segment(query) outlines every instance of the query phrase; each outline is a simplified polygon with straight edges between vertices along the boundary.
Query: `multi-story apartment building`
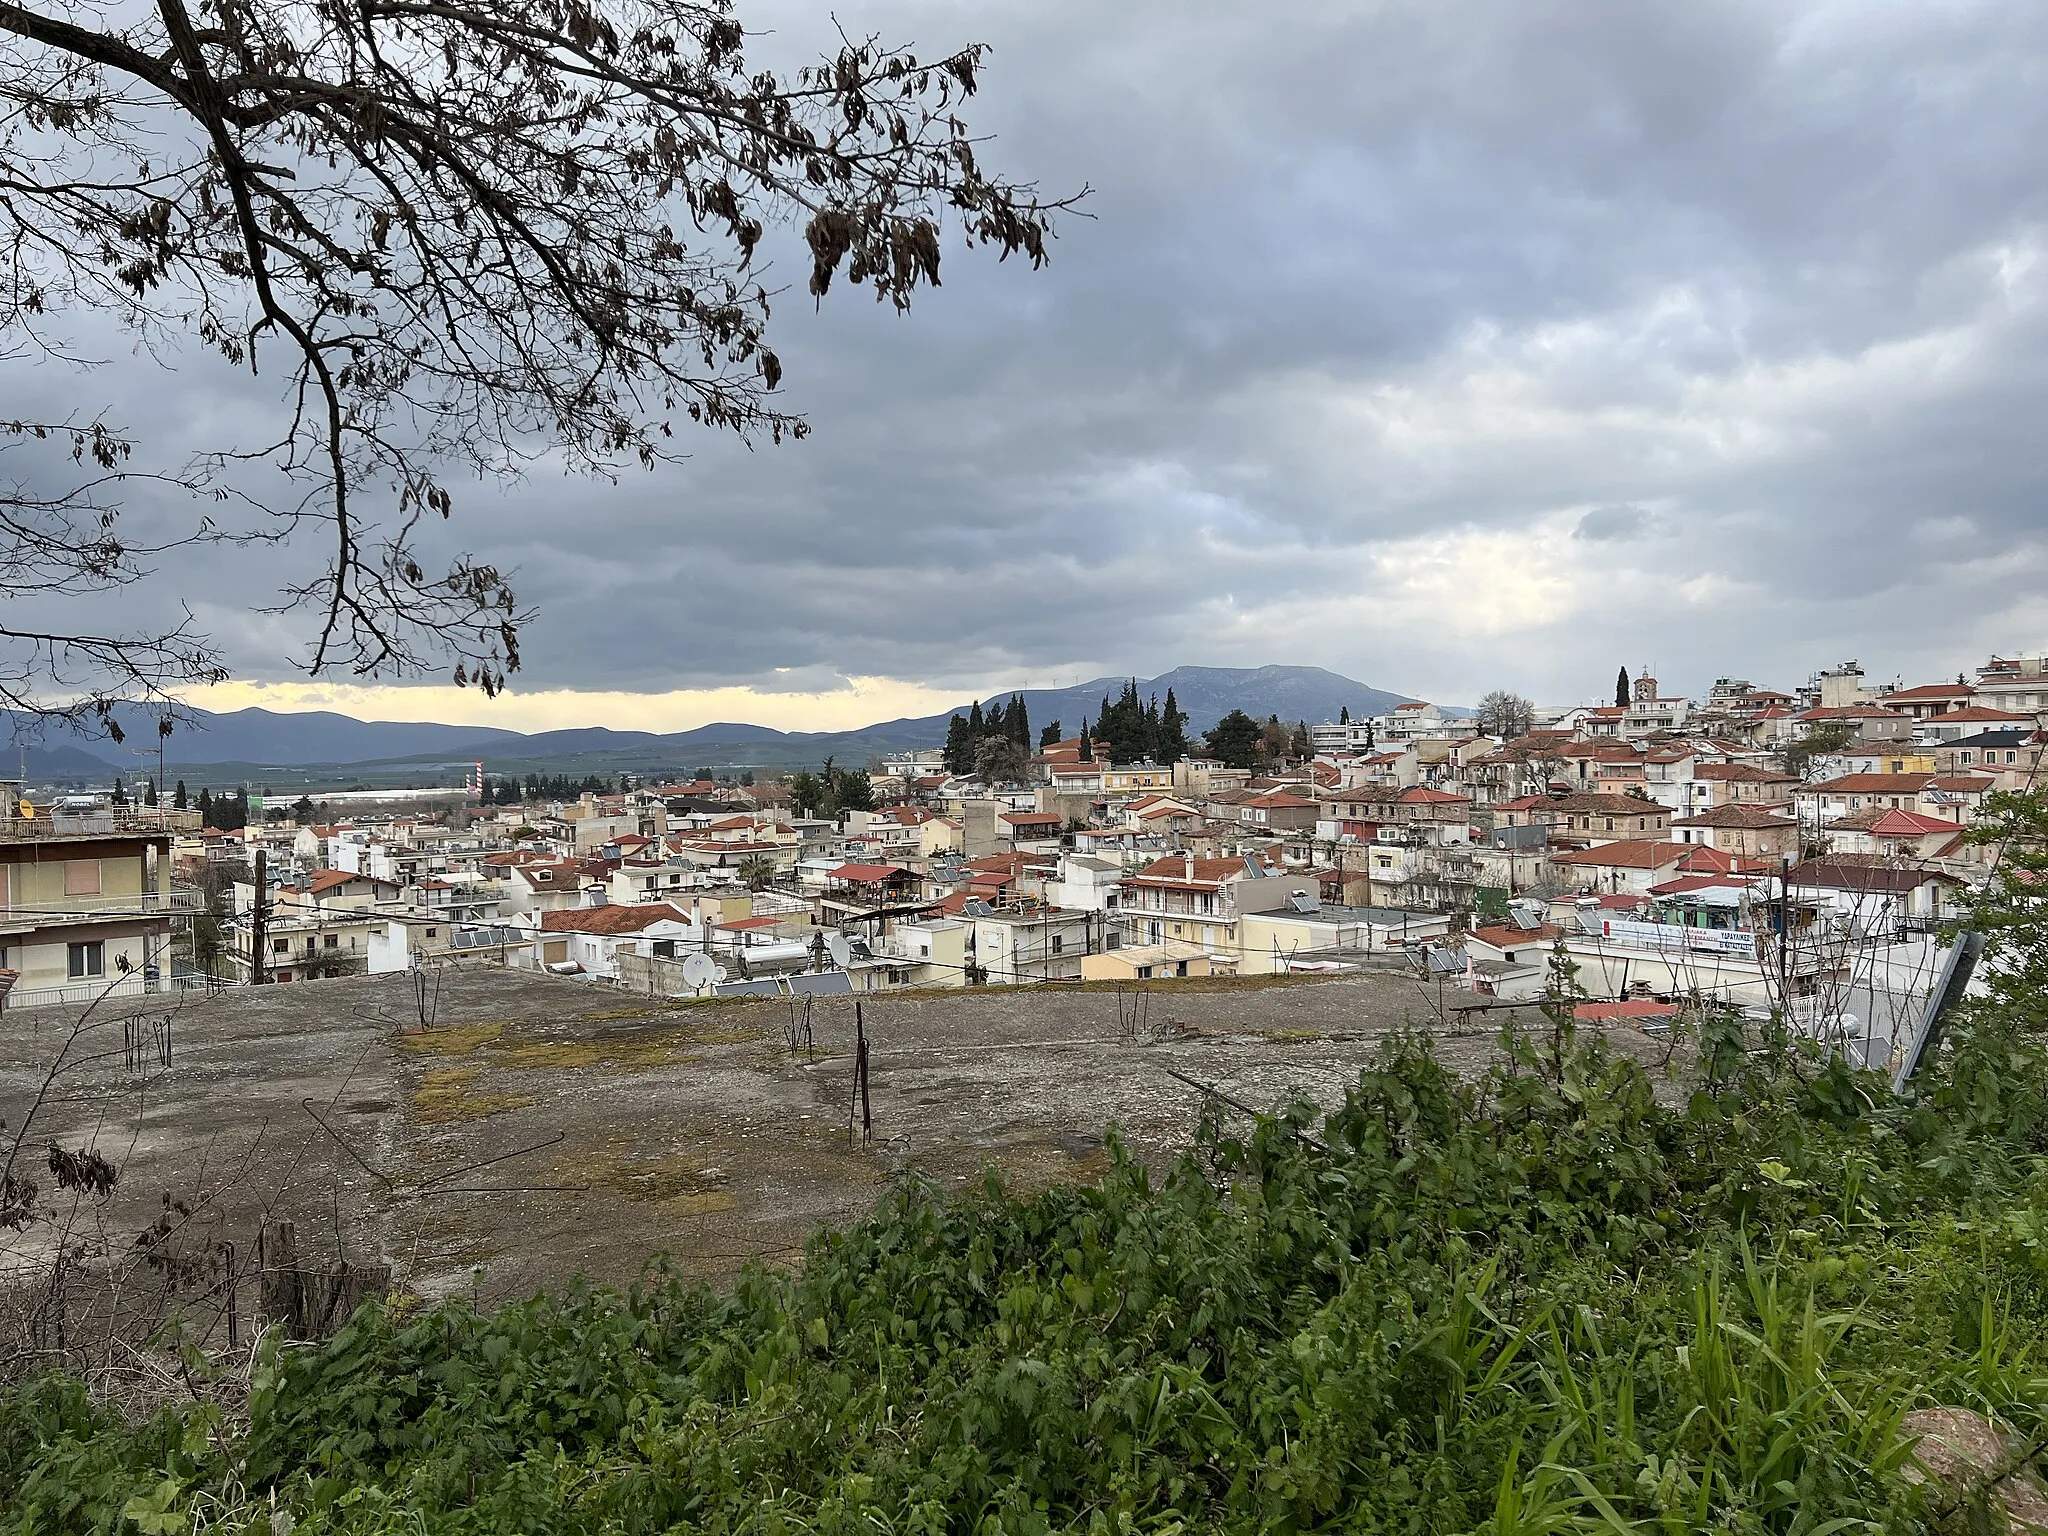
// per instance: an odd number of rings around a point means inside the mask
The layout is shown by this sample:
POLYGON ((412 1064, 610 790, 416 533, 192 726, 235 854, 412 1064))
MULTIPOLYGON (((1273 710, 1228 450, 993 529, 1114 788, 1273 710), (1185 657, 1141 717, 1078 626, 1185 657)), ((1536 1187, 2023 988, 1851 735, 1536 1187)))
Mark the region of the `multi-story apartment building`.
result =
POLYGON ((1239 948, 1237 924, 1241 912, 1282 908, 1302 882, 1272 866, 1246 858, 1204 859, 1187 854, 1162 857, 1122 882, 1120 918, 1126 944, 1155 946, 1170 940, 1186 941, 1214 953, 1235 955, 1239 948))
POLYGON ((107 993, 125 995, 152 991, 167 983, 173 906, 169 852, 173 835, 152 811, 20 815, 24 803, 14 785, 3 785, 5 805, 0 807, 0 971, 8 972, 15 1004, 79 1002, 107 993))

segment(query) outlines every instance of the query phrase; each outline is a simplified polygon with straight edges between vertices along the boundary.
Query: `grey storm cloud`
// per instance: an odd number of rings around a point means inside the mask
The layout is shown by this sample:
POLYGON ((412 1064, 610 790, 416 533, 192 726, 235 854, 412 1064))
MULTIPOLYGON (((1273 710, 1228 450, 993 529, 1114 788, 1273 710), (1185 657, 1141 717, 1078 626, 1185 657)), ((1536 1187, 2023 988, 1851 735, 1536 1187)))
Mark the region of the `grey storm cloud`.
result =
POLYGON ((1573 538, 1591 541, 1626 541, 1643 537, 1650 526, 1650 518, 1641 508, 1629 506, 1608 506, 1594 509, 1579 519, 1573 531, 1573 538))
MULTIPOLYGON (((995 136, 983 158, 1054 193, 1094 189, 1040 273, 948 246, 943 284, 904 319, 843 287, 813 307, 789 231, 766 244, 788 403, 816 426, 802 444, 749 447, 706 433, 684 463, 610 483, 550 474, 463 494, 447 540, 512 566, 541 613, 526 639, 530 685, 660 689, 856 673, 966 686, 1196 663, 1319 662, 1385 686, 1466 699, 1501 684, 1559 701, 1600 691, 1618 656, 1698 657, 1703 677, 1864 655, 1878 668, 1943 675, 1985 650, 2047 641, 2048 173, 2048 9, 2030 0, 1919 7, 1831 3, 1443 0, 1250 7, 1221 0, 853 0, 838 23, 931 53, 974 37, 995 50, 969 119, 995 136)), ((276 404, 258 384, 185 353, 171 382, 127 362, 88 381, 160 445, 254 439, 276 404)), ((248 595, 289 572, 288 550, 173 559, 139 606, 191 600, 250 676, 288 676, 293 624, 248 614, 248 595)), ((829 41, 815 4, 743 3, 762 61, 796 64, 829 41)))

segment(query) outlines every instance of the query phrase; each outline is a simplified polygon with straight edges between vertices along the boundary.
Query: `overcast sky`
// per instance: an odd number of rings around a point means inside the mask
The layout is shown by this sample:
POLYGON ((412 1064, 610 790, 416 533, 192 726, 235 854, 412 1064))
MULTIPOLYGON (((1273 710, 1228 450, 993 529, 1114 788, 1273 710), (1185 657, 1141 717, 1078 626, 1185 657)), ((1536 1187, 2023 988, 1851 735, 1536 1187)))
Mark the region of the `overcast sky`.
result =
MULTIPOLYGON (((1248 6, 1240 0, 841 0, 841 24, 932 54, 973 38, 995 47, 971 121, 997 136, 984 160, 1054 191, 1095 188, 1041 273, 948 247, 943 286, 903 319, 842 286, 815 312, 786 256, 775 326, 789 404, 816 424, 808 442, 749 450, 706 434, 687 464, 609 484, 541 476, 463 503, 465 541, 519 568, 521 593, 539 604, 519 694, 493 705, 443 690, 233 688, 206 702, 328 703, 381 717, 676 728, 719 717, 834 726, 939 707, 971 693, 1194 665, 1320 664, 1383 688, 1462 703, 1500 685, 1560 704, 1607 693, 1622 662, 1696 693, 1722 674, 1783 686, 1852 655, 1879 678, 1924 682, 2002 652, 2048 647, 2048 222, 2048 7, 2035 0, 1971 3, 1460 0, 1248 6)), ((250 581, 223 559, 179 581, 251 682, 289 683, 290 629, 246 614, 250 581)), ((741 0, 763 58, 796 59, 824 46, 822 6, 741 0)), ((185 424, 230 421, 253 397, 189 358, 170 393, 185 424)))

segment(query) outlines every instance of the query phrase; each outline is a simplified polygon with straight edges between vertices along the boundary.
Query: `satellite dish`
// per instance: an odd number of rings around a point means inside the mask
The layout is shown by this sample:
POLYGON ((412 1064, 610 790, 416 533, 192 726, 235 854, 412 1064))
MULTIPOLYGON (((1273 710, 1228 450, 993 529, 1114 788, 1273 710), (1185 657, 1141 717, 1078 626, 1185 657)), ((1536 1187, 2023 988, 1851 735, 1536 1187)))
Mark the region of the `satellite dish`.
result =
POLYGON ((694 989, 701 989, 706 986, 715 984, 720 977, 718 967, 704 954, 692 953, 682 961, 682 975, 686 984, 694 989))
POLYGON ((834 932, 826 936, 827 951, 836 965, 843 969, 847 966, 851 955, 851 949, 848 939, 843 933, 834 932))
POLYGON ((18 806, 19 815, 23 818, 32 819, 35 812, 35 805, 27 799, 22 799, 18 806))

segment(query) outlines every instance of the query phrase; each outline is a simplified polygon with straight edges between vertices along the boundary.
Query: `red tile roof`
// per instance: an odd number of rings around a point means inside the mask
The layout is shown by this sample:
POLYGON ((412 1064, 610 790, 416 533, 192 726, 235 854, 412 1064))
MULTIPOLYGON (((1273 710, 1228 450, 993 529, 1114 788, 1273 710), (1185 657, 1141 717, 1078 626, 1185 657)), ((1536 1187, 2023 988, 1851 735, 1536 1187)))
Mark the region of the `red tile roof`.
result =
POLYGON ((880 883, 910 876, 910 871, 901 867, 892 865, 863 863, 847 863, 831 871, 829 878, 863 884, 880 883))
POLYGON ((1694 779, 1718 782, 1761 783, 1798 783, 1796 776, 1772 771, 1751 764, 1732 762, 1699 764, 1694 771, 1694 779))
POLYGON ((1889 809, 1867 829, 1870 836, 1914 838, 1933 834, 1956 833, 1962 830, 1959 823, 1900 809, 1889 809))
POLYGON ((1879 793, 1916 794, 1934 778, 1933 774, 1905 774, 1857 773, 1811 785, 1797 792, 1808 794, 1872 794, 1879 793))
POLYGON ((1944 726, 1957 723, 1981 723, 2032 724, 2034 716, 1979 706, 1969 706, 1952 710, 1930 717, 1929 723, 1944 726))
POLYGON ((1590 792, 1581 792, 1558 797, 1549 801, 1553 809, 1569 814, 1626 815, 1647 815, 1670 816, 1669 808, 1655 802, 1630 796, 1590 792))
POLYGON ((1623 1019, 1654 1019, 1675 1017, 1680 1011, 1677 1005, 1645 999, 1633 999, 1619 1002, 1578 1002, 1574 1008, 1575 1021, 1583 1023, 1600 1023, 1623 1019))
POLYGON ((1772 809, 1757 805, 1737 805, 1732 804, 1713 808, 1692 817, 1672 821, 1673 828, 1693 827, 1736 830, 1796 829, 1797 823, 1793 818, 1777 814, 1772 809))
POLYGON ((1973 696, 1974 690, 1970 685, 1963 683, 1937 683, 1892 691, 1884 695, 1885 702, 1892 704, 1900 702, 1930 702, 1960 697, 1965 698, 1973 696))
POLYGON ((658 922, 669 921, 689 925, 689 917, 666 903, 646 903, 570 908, 542 914, 542 929, 550 932, 573 931, 604 935, 614 935, 638 933, 658 922))
POLYGON ((1648 869, 1655 869, 1680 862, 1690 850, 1687 845, 1658 840, 1641 839, 1617 841, 1600 847, 1552 855, 1552 862, 1561 865, 1648 869))

